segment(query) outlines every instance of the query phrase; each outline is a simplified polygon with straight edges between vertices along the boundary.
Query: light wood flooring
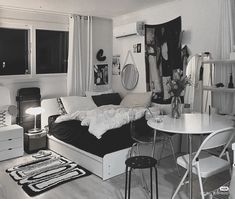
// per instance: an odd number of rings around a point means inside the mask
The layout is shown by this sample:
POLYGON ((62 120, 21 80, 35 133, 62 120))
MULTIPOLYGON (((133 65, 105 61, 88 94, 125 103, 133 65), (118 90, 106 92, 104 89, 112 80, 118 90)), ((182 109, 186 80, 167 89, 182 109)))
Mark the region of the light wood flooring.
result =
MULTIPOLYGON (((124 199, 125 181, 125 174, 122 174, 106 181, 102 181, 99 177, 93 175, 68 182, 39 195, 31 198, 38 199, 124 199)), ((22 189, 5 171, 6 169, 18 164, 22 163, 31 159, 31 155, 25 155, 22 157, 13 159, 0 162, 0 199, 28 199, 30 198, 22 189)), ((158 167, 158 173, 159 199, 170 199, 180 180, 176 170, 175 165, 171 156, 163 159, 158 167)), ((146 192, 142 189, 141 184, 141 179, 138 170, 135 170, 132 179, 132 186, 131 199, 143 199, 148 198, 146 192)), ((210 189, 213 189, 214 185, 219 183, 221 185, 227 181, 228 177, 228 173, 226 172, 221 175, 217 176, 206 181, 205 186, 210 189)), ((199 193, 198 183, 195 176, 193 188, 194 199, 200 198, 199 193)), ((178 199, 188 199, 187 190, 187 184, 181 190, 178 199)), ((147 180, 149 175, 149 170, 144 172, 147 180)), ((182 176, 185 170, 181 169, 182 176)))

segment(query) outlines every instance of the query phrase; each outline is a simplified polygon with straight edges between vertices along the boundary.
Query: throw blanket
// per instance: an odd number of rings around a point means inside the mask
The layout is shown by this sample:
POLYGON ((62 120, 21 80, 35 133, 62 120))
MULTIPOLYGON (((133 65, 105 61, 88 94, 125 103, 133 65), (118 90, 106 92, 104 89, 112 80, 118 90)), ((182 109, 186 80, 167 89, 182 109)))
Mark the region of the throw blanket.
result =
POLYGON ((92 110, 84 111, 77 111, 73 113, 59 116, 56 120, 55 122, 58 123, 65 121, 72 120, 80 120, 82 126, 89 126, 89 127, 88 131, 99 139, 100 139, 103 134, 107 131, 111 129, 118 128, 130 122, 130 121, 139 119, 144 116, 144 114, 146 110, 147 109, 143 107, 131 108, 126 108, 116 105, 104 105, 106 106, 101 106, 96 108, 92 110))

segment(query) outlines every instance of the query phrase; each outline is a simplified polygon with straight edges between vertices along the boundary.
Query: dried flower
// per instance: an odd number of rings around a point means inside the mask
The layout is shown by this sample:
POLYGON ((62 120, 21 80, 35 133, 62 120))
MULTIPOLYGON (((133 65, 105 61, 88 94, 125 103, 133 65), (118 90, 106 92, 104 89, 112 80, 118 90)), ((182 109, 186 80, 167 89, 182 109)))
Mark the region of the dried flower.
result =
POLYGON ((171 96, 173 96, 177 97, 181 96, 182 92, 183 92, 187 85, 191 85, 191 76, 187 77, 188 76, 183 76, 183 74, 182 70, 178 69, 174 71, 173 74, 172 78, 168 80, 166 84, 168 85, 169 89, 168 91, 171 96))

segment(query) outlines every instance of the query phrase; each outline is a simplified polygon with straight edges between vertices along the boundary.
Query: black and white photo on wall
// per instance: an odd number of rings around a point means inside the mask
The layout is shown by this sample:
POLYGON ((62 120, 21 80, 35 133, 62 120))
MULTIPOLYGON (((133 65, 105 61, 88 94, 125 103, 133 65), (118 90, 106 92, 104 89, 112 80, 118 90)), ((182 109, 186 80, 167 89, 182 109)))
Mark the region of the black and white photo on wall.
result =
POLYGON ((112 75, 120 75, 120 55, 114 55, 112 61, 112 75))
POLYGON ((97 64, 95 65, 94 66, 94 84, 97 85, 104 85, 108 84, 108 64, 97 64))

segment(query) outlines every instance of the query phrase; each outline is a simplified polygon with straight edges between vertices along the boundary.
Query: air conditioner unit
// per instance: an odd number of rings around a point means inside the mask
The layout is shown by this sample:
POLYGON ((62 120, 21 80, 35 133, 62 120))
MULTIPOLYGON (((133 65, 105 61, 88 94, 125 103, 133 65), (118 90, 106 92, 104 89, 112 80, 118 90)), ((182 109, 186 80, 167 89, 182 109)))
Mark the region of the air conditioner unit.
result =
POLYGON ((131 23, 115 27, 114 26, 113 34, 115 38, 120 38, 129 36, 138 35, 143 36, 144 34, 144 22, 134 22, 136 23, 131 23))

